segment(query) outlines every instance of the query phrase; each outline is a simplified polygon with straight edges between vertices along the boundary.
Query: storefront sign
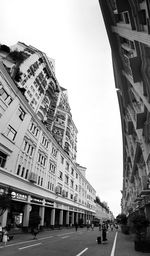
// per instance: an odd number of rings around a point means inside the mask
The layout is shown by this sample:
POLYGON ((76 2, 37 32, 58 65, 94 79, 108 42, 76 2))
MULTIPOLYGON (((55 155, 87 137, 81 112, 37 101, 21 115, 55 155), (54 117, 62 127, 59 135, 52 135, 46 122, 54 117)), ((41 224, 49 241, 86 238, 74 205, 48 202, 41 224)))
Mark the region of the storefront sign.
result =
POLYGON ((43 203, 43 200, 38 198, 32 197, 31 200, 31 202, 41 204, 43 203))
POLYGON ((56 208, 62 208, 62 204, 56 204, 56 208))
POLYGON ((45 200, 45 205, 49 206, 54 207, 54 202, 46 201, 45 200))
POLYGON ((26 195, 16 192, 12 191, 14 192, 11 192, 11 195, 12 199, 16 199, 20 200, 27 201, 27 195, 26 195))

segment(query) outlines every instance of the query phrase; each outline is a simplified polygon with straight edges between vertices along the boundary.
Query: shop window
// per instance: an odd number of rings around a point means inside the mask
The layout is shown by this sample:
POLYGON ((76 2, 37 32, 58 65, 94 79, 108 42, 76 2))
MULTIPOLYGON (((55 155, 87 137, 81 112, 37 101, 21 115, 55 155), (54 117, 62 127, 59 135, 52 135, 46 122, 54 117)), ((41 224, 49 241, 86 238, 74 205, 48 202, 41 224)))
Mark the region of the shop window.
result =
POLYGON ((6 161, 7 159, 7 155, 1 151, 0 152, 0 167, 4 168, 5 166, 6 161))
POLYGON ((13 127, 9 125, 7 128, 7 129, 5 134, 7 138, 13 141, 14 141, 14 140, 16 136, 17 132, 14 128, 13 130, 13 127))

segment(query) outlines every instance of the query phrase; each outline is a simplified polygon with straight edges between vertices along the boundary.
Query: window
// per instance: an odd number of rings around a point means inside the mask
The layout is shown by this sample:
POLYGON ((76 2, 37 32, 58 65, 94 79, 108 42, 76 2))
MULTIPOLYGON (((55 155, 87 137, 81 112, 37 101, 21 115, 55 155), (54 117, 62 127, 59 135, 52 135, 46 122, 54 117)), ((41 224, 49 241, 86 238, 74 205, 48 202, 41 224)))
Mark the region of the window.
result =
POLYGON ((28 177, 29 169, 28 171, 28 169, 26 170, 25 179, 29 178, 28 177))
POLYGON ((8 94, 6 92, 2 87, 0 90, 0 96, 4 101, 8 98, 8 94))
POLYGON ((26 113, 25 112, 21 107, 19 107, 18 112, 19 112, 19 116, 20 120, 22 120, 23 121, 26 113))
POLYGON ((72 179, 70 184, 71 188, 73 188, 74 183, 72 179))
POLYGON ((78 179, 78 173, 76 173, 76 179, 78 179))
POLYGON ((38 158, 38 163, 40 163, 40 165, 45 166, 46 164, 46 157, 41 154, 40 152, 38 158))
POLYGON ((59 175, 59 177, 62 181, 63 177, 63 174, 60 170, 59 175))
POLYGON ((124 15, 125 23, 128 24, 130 23, 129 14, 128 12, 124 12, 124 15))
POLYGON ((0 152, 0 167, 4 168, 5 166, 6 161, 7 157, 7 155, 1 151, 0 152))
POLYGON ((56 167, 51 161, 50 164, 49 168, 50 172, 55 173, 56 167))
POLYGON ((73 194, 70 194, 70 199, 73 199, 73 194))
POLYGON ((31 123, 30 128, 29 129, 32 134, 37 137, 38 137, 39 131, 39 130, 36 125, 37 124, 31 123))
POLYGON ((66 170, 69 171, 69 164, 70 163, 66 162, 66 170))
POLYGON ((61 162, 63 165, 64 161, 64 157, 61 156, 61 162))
POLYGON ((74 175, 74 170, 75 169, 71 168, 71 175, 74 175))
POLYGON ((57 155, 57 149, 54 147, 52 147, 52 154, 55 158, 57 155))
POLYGON ((14 140, 16 136, 17 132, 14 128, 13 130, 13 127, 9 125, 7 129, 5 134, 10 140, 14 141, 14 140))
POLYGON ((66 174, 65 176, 65 183, 68 184, 69 180, 69 178, 66 174))
POLYGON ((17 174, 17 175, 21 175, 20 174, 21 165, 18 165, 17 174))
POLYGON ((22 170, 21 177, 25 176, 24 175, 25 167, 23 167, 22 170))

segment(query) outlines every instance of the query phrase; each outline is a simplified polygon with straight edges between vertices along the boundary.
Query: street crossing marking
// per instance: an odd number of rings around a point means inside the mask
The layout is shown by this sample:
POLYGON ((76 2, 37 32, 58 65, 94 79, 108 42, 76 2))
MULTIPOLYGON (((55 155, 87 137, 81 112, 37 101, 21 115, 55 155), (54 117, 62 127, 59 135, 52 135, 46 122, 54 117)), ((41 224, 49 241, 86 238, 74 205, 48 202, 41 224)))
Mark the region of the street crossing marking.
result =
POLYGON ((38 243, 36 244, 30 245, 23 247, 17 249, 21 250, 31 247, 36 246, 41 244, 43 243, 38 243))
POLYGON ((110 256, 114 256, 115 249, 116 245, 116 243, 118 232, 116 232, 113 245, 112 249, 111 254, 110 256))
POLYGON ((70 237, 68 236, 63 236, 65 237, 60 237, 63 239, 70 237))
POLYGON ((75 256, 80 256, 81 255, 86 251, 89 249, 87 248, 86 248, 78 254, 75 256))
POLYGON ((76 233, 74 232, 69 232, 67 233, 59 234, 56 236, 61 236, 71 234, 76 233))

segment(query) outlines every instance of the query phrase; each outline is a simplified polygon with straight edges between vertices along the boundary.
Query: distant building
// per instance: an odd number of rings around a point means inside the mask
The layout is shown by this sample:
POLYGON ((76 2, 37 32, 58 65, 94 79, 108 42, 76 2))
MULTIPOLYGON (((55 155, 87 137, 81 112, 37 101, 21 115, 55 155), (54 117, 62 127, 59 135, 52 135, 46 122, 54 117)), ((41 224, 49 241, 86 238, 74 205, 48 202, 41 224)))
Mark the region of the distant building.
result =
POLYGON ((150 66, 150 2, 146 0, 128 0, 124 1, 120 0, 99 0, 100 5, 109 39, 112 52, 112 59, 114 72, 115 82, 118 98, 120 110, 122 129, 123 151, 123 184, 121 205, 123 214, 124 213, 130 217, 134 212, 140 212, 145 214, 150 220, 150 85, 150 74, 149 70, 150 66))
POLYGON ((19 227, 28 228, 31 211, 37 211, 41 217, 41 221, 40 226, 49 227, 73 225, 76 221, 85 224, 88 220, 92 220, 95 214, 95 202, 96 192, 86 178, 86 168, 76 163, 77 145, 77 129, 73 121, 70 108, 68 101, 67 90, 61 87, 58 82, 55 75, 54 61, 47 57, 46 54, 33 47, 19 42, 15 46, 11 47, 0 45, 0 192, 1 194, 10 187, 12 191, 12 205, 0 218, 3 226, 8 225, 19 228, 19 227))

